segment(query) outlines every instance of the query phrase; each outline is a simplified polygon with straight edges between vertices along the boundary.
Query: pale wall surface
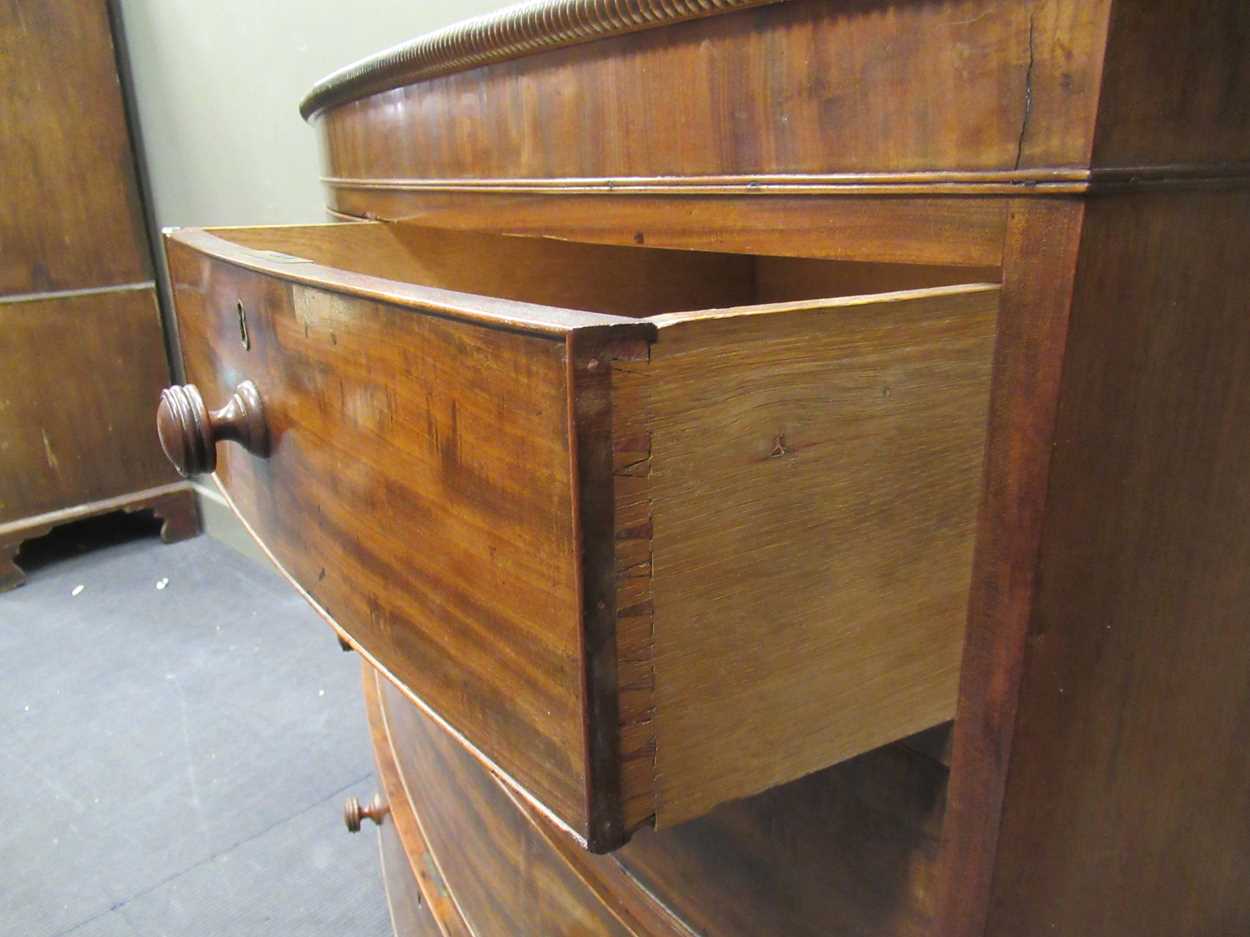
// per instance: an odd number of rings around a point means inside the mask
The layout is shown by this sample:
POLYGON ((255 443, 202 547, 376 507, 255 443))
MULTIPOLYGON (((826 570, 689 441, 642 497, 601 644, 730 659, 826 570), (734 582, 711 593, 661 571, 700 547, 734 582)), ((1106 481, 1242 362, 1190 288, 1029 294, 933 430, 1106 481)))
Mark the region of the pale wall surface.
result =
MULTIPOLYGON (((159 246, 159 228, 174 226, 249 225, 325 222, 318 149, 314 132, 298 115, 298 103, 315 82, 334 70, 390 46, 457 21, 504 7, 502 0, 182 0, 115 0, 130 78, 132 109, 145 169, 149 216, 159 246)), ((256 553, 249 537, 211 490, 201 500, 206 529, 243 552, 256 553)), ((158 267, 173 375, 180 381, 182 370, 162 262, 158 267)))
POLYGON ((298 116, 297 103, 316 81, 339 67, 430 30, 507 5, 501 0, 146 0, 117 0, 126 44, 153 211, 158 226, 303 223, 325 221, 314 132, 298 116))

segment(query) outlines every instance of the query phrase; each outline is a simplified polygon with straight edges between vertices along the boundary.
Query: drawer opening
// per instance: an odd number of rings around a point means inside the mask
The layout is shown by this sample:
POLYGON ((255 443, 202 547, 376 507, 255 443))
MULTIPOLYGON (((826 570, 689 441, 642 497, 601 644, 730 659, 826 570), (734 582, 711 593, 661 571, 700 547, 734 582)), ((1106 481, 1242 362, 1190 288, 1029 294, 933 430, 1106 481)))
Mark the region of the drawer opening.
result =
POLYGON ((362 222, 318 225, 215 229, 212 234, 250 250, 403 283, 574 310, 642 319, 658 314, 832 298, 999 280, 998 269, 889 263, 872 263, 583 243, 560 240, 432 229, 405 223, 362 222))

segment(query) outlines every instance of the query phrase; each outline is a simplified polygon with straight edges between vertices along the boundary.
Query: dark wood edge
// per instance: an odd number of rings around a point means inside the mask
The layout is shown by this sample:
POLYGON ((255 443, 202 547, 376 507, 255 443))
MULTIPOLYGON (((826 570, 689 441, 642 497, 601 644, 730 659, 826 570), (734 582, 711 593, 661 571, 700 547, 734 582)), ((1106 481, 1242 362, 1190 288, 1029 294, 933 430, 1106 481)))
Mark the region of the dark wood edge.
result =
MULTIPOLYGON (((394 822, 415 879, 444 937, 467 937, 471 932, 441 872, 441 868, 422 830, 421 822, 394 757, 394 746, 380 692, 381 675, 366 663, 363 668, 364 703, 378 770, 378 778, 391 809, 387 822, 394 822)), ((694 932, 649 893, 642 889, 614 859, 596 858, 578 846, 496 776, 491 778, 522 816, 563 861, 569 870, 601 900, 608 911, 636 937, 694 937, 694 932)))
MULTIPOLYGON (((356 273, 273 252, 253 250, 235 243, 209 229, 165 229, 164 236, 168 246, 175 244, 218 261, 284 280, 323 290, 375 300, 429 314, 486 326, 558 339, 578 329, 619 325, 636 326, 637 320, 587 311, 565 309, 446 290, 356 273)), ((226 235, 232 229, 216 229, 226 235)), ((365 224, 382 224, 386 222, 359 222, 365 224)))
POLYGON ((384 219, 435 229, 476 232, 491 231, 522 237, 556 237, 577 242, 623 246, 636 245, 636 231, 645 229, 648 248, 689 251, 707 247, 707 223, 697 213, 712 206, 726 210, 736 221, 717 232, 716 252, 776 256, 796 256, 782 235, 788 217, 800 225, 806 210, 820 212, 824 232, 855 231, 855 237, 822 240, 815 249, 803 249, 798 256, 831 260, 984 268, 1000 266, 1008 200, 999 198, 955 198, 930 194, 891 198, 872 196, 837 198, 778 197, 770 201, 750 194, 673 196, 607 193, 591 196, 577 193, 511 194, 485 190, 468 192, 356 192, 327 189, 331 217, 344 220, 384 219), (933 236, 925 232, 948 230, 952 206, 970 228, 966 237, 933 236), (628 229, 616 223, 625 215, 632 219, 628 229), (774 217, 769 208, 781 208, 774 217))
POLYGON ((602 902, 604 906, 625 928, 638 937, 697 937, 696 933, 670 909, 648 891, 613 857, 595 857, 585 851, 579 851, 529 807, 501 784, 501 789, 521 814, 560 857, 567 867, 602 902))
POLYGON ((194 495, 194 487, 190 481, 179 481, 61 509, 0 524, 0 543, 10 543, 35 536, 29 532, 53 527, 70 522, 119 510, 134 511, 145 509, 160 499, 179 494, 194 495))
POLYGON ((154 517, 162 521, 160 536, 164 543, 175 543, 198 535, 202 529, 202 522, 199 508, 199 498, 193 486, 189 485, 182 490, 161 495, 145 503, 136 503, 123 509, 128 512, 147 509, 152 511, 154 517))
POLYGON ((1049 481, 1050 460, 1067 339, 1072 290, 1083 227, 1085 202, 1077 198, 1047 201, 1022 200, 1012 203, 1009 217, 984 469, 952 750, 938 897, 939 933, 946 937, 984 937, 1029 624, 1034 600, 1049 481))
MULTIPOLYGON (((383 890, 388 909, 388 913, 391 924, 391 933, 396 937, 405 937, 400 932, 395 911, 395 905, 392 896, 390 882, 392 873, 388 866, 384 843, 380 832, 376 840, 379 865, 382 875, 383 890)), ((428 904, 418 884, 416 889, 422 903, 428 904)), ((407 874, 412 877, 411 866, 407 874)), ((445 937, 442 933, 440 929, 440 937, 445 937)), ((407 860, 406 849, 405 851, 405 860, 407 860)))
POLYGON ((362 178, 323 176, 320 181, 329 189, 422 192, 489 192, 507 194, 774 195, 807 195, 1050 196, 1171 187, 1250 186, 1250 163, 1223 163, 1206 165, 1171 165, 1085 169, 1059 167, 1022 170, 997 170, 975 171, 942 170, 884 173, 849 173, 620 177, 512 178, 362 178))
POLYGON ((584 330, 567 337, 566 354, 571 472, 576 488, 573 499, 578 565, 578 589, 582 620, 581 630, 583 724, 586 754, 588 849, 599 854, 622 846, 631 831, 625 828, 622 799, 616 640, 615 492, 613 462, 611 371, 613 360, 645 358, 656 333, 653 327, 642 326, 628 334, 622 330, 584 330))
POLYGON ((390 810, 385 820, 394 824, 408 861, 411 874, 444 937, 471 937, 472 931, 467 925, 443 877, 436 858, 430 849, 396 763, 393 746, 381 699, 377 672, 365 662, 362 666, 362 680, 365 708, 375 757, 378 779, 390 810))
POLYGON ((0 307, 31 302, 44 302, 52 300, 72 299, 80 297, 113 294, 113 293, 155 291, 157 282, 151 279, 105 286, 74 288, 48 291, 12 294, 0 296, 0 307))
POLYGON ((385 90, 438 76, 571 46, 739 10, 776 3, 780 0, 581 0, 530 0, 429 33, 344 67, 318 82, 300 102, 300 115, 308 121, 323 110, 385 90))
POLYGON ((330 190, 359 190, 413 192, 446 192, 551 195, 620 195, 624 194, 694 196, 746 195, 755 196, 849 196, 882 195, 975 196, 1080 194, 1090 190, 1089 172, 1077 170, 1075 179, 1060 171, 991 173, 903 173, 895 175, 777 175, 709 177, 641 177, 484 179, 357 178, 326 176, 320 180, 330 190))
POLYGON ((295 578, 276 557, 240 511, 215 473, 212 478, 223 500, 260 550, 289 585, 333 630, 341 639, 351 646, 378 675, 385 678, 428 718, 446 732, 499 781, 514 790, 519 797, 529 803, 552 824, 582 846, 586 846, 586 838, 583 832, 575 828, 567 821, 555 815, 519 782, 510 775, 409 687, 393 675, 367 648, 353 640, 348 633, 335 619, 295 578))

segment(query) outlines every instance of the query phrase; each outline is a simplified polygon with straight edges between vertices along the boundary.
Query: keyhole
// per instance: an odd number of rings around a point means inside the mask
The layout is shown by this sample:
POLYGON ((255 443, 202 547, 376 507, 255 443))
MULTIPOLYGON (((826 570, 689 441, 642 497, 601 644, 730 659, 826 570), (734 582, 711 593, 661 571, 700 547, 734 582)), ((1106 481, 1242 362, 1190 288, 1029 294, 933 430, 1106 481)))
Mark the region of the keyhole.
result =
POLYGON ((250 339, 247 324, 246 313, 241 301, 237 301, 236 305, 239 333, 240 340, 245 350, 250 350, 250 339))

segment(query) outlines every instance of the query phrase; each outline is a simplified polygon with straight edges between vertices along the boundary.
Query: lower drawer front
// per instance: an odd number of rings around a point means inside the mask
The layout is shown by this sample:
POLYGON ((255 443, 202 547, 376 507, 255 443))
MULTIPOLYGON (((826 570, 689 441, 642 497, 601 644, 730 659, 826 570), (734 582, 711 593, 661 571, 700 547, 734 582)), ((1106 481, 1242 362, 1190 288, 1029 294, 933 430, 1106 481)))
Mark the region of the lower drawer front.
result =
MULTIPOLYGON (((425 838, 419 847, 440 870, 453 912, 440 918, 451 934, 474 933, 482 935, 631 934, 635 937, 689 937, 692 933, 729 937, 823 937, 830 934, 870 934, 882 937, 930 937, 947 773, 945 766, 902 745, 889 746, 750 799, 723 806, 703 818, 665 832, 643 831, 613 856, 594 856, 575 848, 540 815, 506 793, 505 788, 385 680, 365 670, 365 692, 371 722, 386 724, 385 733, 373 733, 380 766, 394 766, 411 796, 390 794, 391 804, 412 805, 425 838)), ((397 921, 403 913, 390 893, 397 921)))
POLYGON ((384 821, 379 829, 379 849, 382 872, 393 925, 396 937, 443 937, 430 908, 423 896, 409 865, 400 836, 394 824, 384 821))
POLYGON ((543 935, 547 937, 635 937, 524 816, 502 786, 437 725, 400 696, 388 682, 365 673, 366 697, 378 701, 378 715, 385 720, 389 750, 378 758, 395 761, 432 861, 437 867, 467 933, 485 935, 543 935), (376 690, 367 684, 376 679, 376 690))
POLYGON ((252 247, 202 233, 179 234, 168 245, 187 373, 213 407, 249 381, 257 391, 211 419, 186 441, 186 452, 216 452, 216 480, 277 562, 318 607, 496 772, 594 850, 615 849, 642 823, 671 826, 951 718, 954 712, 999 295, 992 284, 795 300, 786 291, 800 279, 837 294, 837 271, 791 277, 789 267, 748 257, 525 243, 526 239, 420 235, 383 225, 343 225, 343 233, 304 228, 232 235, 252 247), (569 271, 560 296, 593 300, 600 266, 613 293, 657 302, 656 315, 639 318, 537 306, 365 276, 256 246, 287 246, 292 251, 357 258, 464 287, 467 254, 489 267, 491 288, 525 299, 528 263, 541 251, 549 269, 569 271), (700 294, 710 302, 755 301, 725 308, 665 311, 700 294), (213 435, 244 442, 212 448, 213 435), (617 265, 637 274, 623 284, 617 265))

